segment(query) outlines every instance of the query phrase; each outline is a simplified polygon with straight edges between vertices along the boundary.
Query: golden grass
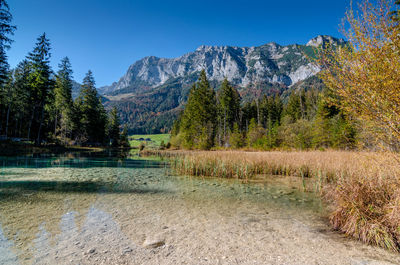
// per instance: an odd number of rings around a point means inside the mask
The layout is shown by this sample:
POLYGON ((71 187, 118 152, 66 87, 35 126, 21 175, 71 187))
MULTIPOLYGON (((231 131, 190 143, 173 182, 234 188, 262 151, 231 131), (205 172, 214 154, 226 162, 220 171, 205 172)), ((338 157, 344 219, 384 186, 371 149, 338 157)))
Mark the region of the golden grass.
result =
POLYGON ((398 154, 365 152, 335 151, 282 152, 278 151, 270 152, 218 151, 166 151, 161 155, 172 157, 171 166, 179 174, 188 175, 248 179, 258 174, 264 174, 298 176, 303 178, 310 178, 314 183, 315 191, 320 193, 323 198, 328 201, 331 208, 330 220, 334 228, 360 240, 367 243, 377 245, 395 251, 400 251, 400 162, 398 154))

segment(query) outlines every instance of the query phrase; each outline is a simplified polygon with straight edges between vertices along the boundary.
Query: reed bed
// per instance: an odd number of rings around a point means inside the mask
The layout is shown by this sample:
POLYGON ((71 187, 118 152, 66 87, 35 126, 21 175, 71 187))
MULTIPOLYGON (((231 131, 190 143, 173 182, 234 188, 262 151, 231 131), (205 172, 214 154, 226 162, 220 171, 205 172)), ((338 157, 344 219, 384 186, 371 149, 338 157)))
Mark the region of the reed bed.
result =
POLYGON ((169 151, 158 154, 171 158, 171 166, 178 174, 185 175, 248 179, 252 178, 258 174, 297 176, 304 178, 310 178, 314 183, 315 190, 329 203, 331 211, 330 218, 333 228, 369 244, 377 245, 395 251, 400 251, 400 160, 398 154, 365 152, 335 151, 279 152, 209 151, 169 151))

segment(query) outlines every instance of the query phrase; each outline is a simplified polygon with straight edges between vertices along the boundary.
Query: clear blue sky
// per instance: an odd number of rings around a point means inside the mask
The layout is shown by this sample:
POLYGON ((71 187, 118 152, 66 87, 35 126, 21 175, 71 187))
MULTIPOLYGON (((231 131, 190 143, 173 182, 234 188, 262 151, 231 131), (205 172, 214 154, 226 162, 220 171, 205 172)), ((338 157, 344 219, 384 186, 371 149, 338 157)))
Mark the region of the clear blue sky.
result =
POLYGON ((255 0, 237 1, 203 0, 199 1, 183 0, 170 1, 136 0, 8 0, 14 19, 14 23, 18 28, 13 38, 15 41, 8 53, 10 64, 13 67, 31 51, 37 38, 41 33, 46 32, 52 43, 52 64, 55 69, 62 57, 67 56, 71 59, 75 78, 79 83, 89 68, 93 71, 98 86, 108 85, 120 78, 131 64, 142 57, 150 55, 172 58, 194 50, 201 45, 258 46, 272 41, 281 44, 304 43, 319 34, 341 36, 338 31, 341 20, 350 4, 350 0, 325 1, 321 0, 255 0))

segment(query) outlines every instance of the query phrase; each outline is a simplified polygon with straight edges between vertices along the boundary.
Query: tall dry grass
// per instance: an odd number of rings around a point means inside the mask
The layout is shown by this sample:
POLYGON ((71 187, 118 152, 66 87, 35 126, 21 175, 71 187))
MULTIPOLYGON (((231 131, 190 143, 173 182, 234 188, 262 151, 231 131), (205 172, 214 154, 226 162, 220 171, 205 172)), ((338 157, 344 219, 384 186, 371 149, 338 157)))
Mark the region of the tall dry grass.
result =
POLYGON ((172 157, 171 166, 179 174, 188 175, 248 179, 258 174, 286 175, 310 178, 314 181, 314 186, 324 199, 328 201, 331 208, 330 220, 334 228, 360 240, 367 243, 377 245, 395 251, 400 251, 400 164, 398 155, 386 153, 336 151, 282 152, 206 151, 177 151, 161 153, 162 155, 172 157))

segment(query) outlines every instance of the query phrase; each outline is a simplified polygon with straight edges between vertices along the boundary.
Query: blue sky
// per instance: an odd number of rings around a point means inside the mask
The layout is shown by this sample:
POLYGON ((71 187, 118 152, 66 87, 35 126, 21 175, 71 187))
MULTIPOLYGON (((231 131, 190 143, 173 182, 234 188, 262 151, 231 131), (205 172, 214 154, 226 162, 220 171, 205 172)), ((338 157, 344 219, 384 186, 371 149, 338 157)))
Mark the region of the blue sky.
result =
POLYGON ((319 0, 277 0, 273 1, 267 0, 228 1, 210 0, 194 1, 186 0, 166 1, 144 0, 137 1, 121 0, 8 0, 14 19, 14 23, 18 28, 13 38, 15 41, 8 53, 10 65, 13 67, 24 58, 33 47, 37 37, 45 31, 52 43, 52 64, 55 70, 62 57, 68 56, 72 63, 75 79, 80 82, 89 68, 93 71, 98 86, 108 85, 120 78, 131 64, 143 57, 150 55, 172 58, 194 50, 201 45, 258 46, 272 41, 280 44, 305 43, 316 35, 323 34, 341 37, 338 31, 340 22, 350 4, 350 0, 323 1, 319 0))

